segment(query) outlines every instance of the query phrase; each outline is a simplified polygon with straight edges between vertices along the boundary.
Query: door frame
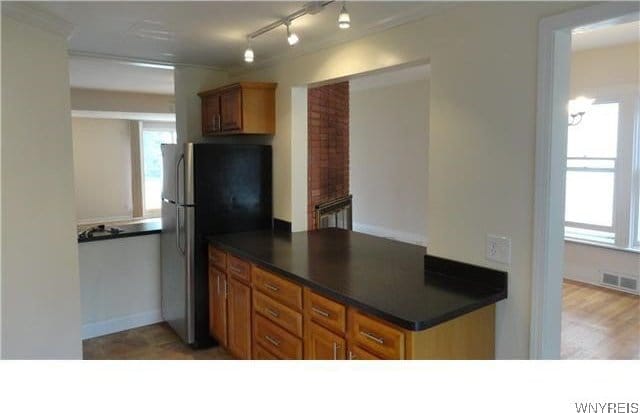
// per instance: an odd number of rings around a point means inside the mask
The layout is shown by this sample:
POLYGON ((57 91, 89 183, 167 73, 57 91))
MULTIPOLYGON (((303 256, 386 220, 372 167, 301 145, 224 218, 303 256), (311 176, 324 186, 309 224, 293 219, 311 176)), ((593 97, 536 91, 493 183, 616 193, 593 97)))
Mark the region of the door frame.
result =
POLYGON ((534 231, 532 265, 533 272, 530 335, 530 359, 560 359, 562 295, 562 275, 564 264, 564 218, 567 136, 567 105, 569 93, 571 44, 571 31, 577 28, 592 28, 631 21, 640 18, 640 5, 635 2, 616 2, 599 4, 544 18, 539 22, 538 43, 538 73, 535 170, 534 231))

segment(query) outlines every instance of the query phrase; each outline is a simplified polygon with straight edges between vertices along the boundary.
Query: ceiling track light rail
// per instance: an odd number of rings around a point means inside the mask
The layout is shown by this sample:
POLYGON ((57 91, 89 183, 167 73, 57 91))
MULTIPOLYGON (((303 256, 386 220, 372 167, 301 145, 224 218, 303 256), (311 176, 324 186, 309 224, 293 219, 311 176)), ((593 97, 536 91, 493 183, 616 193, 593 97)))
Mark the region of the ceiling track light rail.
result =
MULTIPOLYGON (((244 58, 245 62, 252 63, 254 60, 254 52, 251 46, 251 41, 256 38, 281 26, 285 26, 287 30, 287 40, 290 46, 293 46, 299 42, 299 38, 297 34, 290 29, 291 24, 294 20, 306 15, 313 15, 319 13, 327 6, 337 1, 331 0, 329 1, 314 1, 306 3, 304 7, 272 23, 250 33, 246 36, 247 42, 247 47, 244 54, 244 58)), ((350 17, 346 9, 345 1, 344 1, 338 17, 338 26, 342 29, 350 28, 350 17)))

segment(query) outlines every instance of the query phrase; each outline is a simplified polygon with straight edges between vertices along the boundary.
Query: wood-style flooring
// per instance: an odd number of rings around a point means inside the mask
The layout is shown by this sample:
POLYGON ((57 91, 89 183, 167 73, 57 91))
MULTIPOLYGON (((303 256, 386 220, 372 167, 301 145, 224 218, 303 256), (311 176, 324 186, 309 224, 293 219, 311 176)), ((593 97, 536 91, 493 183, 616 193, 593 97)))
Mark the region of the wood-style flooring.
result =
POLYGON ((640 300, 639 296, 581 283, 565 280, 563 290, 562 337, 561 355, 562 359, 640 359, 640 300))
POLYGON ((99 337, 83 341, 83 359, 88 360, 226 360, 233 359, 231 355, 220 347, 216 347, 200 350, 195 350, 183 343, 180 339, 169 327, 166 323, 159 323, 99 337))

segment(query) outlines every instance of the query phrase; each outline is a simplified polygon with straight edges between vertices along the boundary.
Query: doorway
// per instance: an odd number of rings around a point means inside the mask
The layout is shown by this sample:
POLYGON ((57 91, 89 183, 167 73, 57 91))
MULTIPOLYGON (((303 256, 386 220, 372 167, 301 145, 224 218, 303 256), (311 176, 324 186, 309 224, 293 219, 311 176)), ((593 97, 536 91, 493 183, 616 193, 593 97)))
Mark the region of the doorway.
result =
POLYGON ((562 282, 565 236, 565 202, 567 171, 567 153, 568 131, 567 103, 570 99, 570 78, 571 34, 577 30, 585 31, 638 20, 640 16, 640 5, 627 3, 607 3, 593 6, 543 19, 539 26, 537 127, 536 148, 536 187, 535 200, 532 303, 530 355, 534 359, 560 359, 561 345, 562 282))

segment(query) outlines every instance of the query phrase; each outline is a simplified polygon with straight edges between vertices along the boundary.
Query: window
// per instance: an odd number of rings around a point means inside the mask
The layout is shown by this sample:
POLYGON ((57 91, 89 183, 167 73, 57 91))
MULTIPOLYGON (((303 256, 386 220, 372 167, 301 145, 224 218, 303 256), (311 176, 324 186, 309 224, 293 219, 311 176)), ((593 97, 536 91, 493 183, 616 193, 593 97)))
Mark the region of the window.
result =
POLYGON ((633 154, 638 145, 634 125, 638 110, 637 95, 618 93, 617 95, 599 96, 577 125, 569 126, 568 133, 565 212, 565 238, 593 242, 627 248, 637 247, 640 236, 639 214, 629 213, 640 204, 640 193, 637 180, 633 178, 638 160, 633 154), (631 228, 636 228, 631 237, 631 228))
POLYGON ((165 125, 161 123, 152 123, 144 122, 142 126, 141 143, 142 192, 142 199, 144 216, 149 217, 158 216, 161 205, 162 177, 162 161, 161 144, 166 143, 176 143, 176 132, 173 124, 165 125))

